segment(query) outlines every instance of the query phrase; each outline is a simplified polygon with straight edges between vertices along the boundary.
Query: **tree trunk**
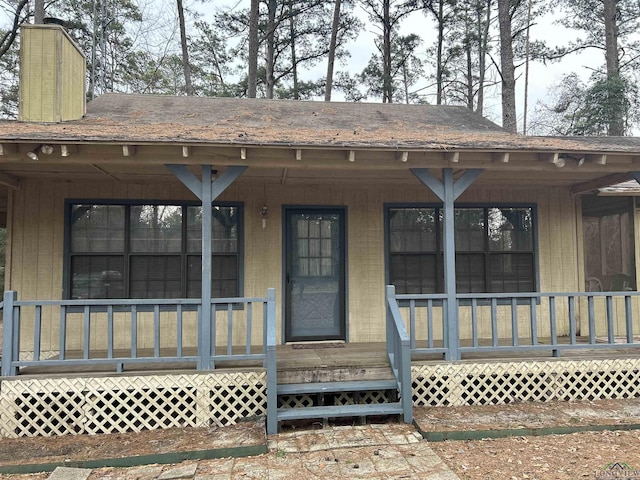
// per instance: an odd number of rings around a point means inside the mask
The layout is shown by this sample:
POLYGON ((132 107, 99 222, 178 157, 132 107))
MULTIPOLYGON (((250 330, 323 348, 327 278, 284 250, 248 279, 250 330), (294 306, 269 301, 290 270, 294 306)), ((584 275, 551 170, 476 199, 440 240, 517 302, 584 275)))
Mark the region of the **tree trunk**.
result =
POLYGON ((185 89, 187 96, 192 96, 194 93, 191 77, 191 70, 187 43, 185 19, 184 15, 183 0, 177 0, 177 6, 179 21, 180 34, 182 54, 182 60, 185 82, 185 89))
POLYGON ((517 133, 517 125, 515 99, 515 69, 513 59, 513 53, 511 23, 510 8, 510 0, 498 0, 498 16, 500 32, 500 44, 502 91, 502 127, 513 133, 517 133))
POLYGON ((44 22, 45 11, 44 0, 35 0, 34 15, 34 24, 43 24, 44 22))
POLYGON ((250 98, 256 98, 257 94, 257 76, 258 54, 259 46, 258 33, 259 11, 259 0, 251 0, 249 30, 249 37, 248 76, 247 96, 250 98))
POLYGON ((483 114, 484 104, 484 87, 486 71, 486 59, 488 48, 489 30, 491 18, 491 0, 486 0, 486 14, 484 22, 482 20, 482 16, 481 9, 478 9, 478 51, 479 63, 478 67, 479 71, 478 88, 476 108, 477 113, 483 114))
POLYGON ((331 99, 333 79, 335 56, 337 41, 337 36, 340 19, 341 0, 335 0, 334 13, 333 17, 332 28, 328 57, 328 61, 326 81, 325 92, 325 101, 330 101, 331 99))
POLYGON ((289 22, 290 44, 291 54, 292 70, 293 92, 293 100, 299 100, 299 89, 298 78, 296 48, 295 39, 296 41, 295 22, 293 11, 293 0, 289 0, 289 22))
POLYGON ((605 41, 605 51, 607 74, 607 88, 609 97, 610 111, 608 134, 612 136, 620 136, 624 135, 624 91, 620 84, 620 74, 618 50, 618 27, 616 19, 617 9, 617 0, 603 0, 604 11, 605 41))
POLYGON ((438 14, 436 19, 438 26, 437 44, 436 75, 437 92, 436 97, 436 104, 441 106, 443 98, 443 65, 442 60, 444 36, 444 0, 439 0, 439 5, 438 14))
POLYGON ((268 99, 272 99, 274 95, 275 78, 274 75, 275 49, 275 32, 276 24, 275 20, 276 16, 277 4, 277 0, 268 0, 267 4, 268 6, 268 17, 266 41, 267 41, 266 56, 266 96, 268 99))
POLYGON ((391 66, 391 31, 390 8, 390 0, 383 0, 383 103, 392 103, 392 97, 391 66))

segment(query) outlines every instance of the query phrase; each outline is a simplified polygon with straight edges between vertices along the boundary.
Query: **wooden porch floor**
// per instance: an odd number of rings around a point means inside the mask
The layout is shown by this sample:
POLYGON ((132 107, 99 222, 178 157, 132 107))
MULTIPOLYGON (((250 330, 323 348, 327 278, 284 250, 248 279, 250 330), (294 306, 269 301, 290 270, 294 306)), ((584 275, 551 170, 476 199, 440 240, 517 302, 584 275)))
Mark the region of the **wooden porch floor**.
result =
MULTIPOLYGON (((385 350, 385 343, 327 343, 292 345, 278 345, 277 350, 278 383, 298 383, 322 381, 363 380, 380 380, 393 378, 385 350)), ((106 365, 68 366, 48 366, 22 367, 20 377, 32 376, 36 377, 47 376, 51 377, 72 376, 105 376, 114 374, 114 367, 106 365)), ((552 358, 550 347, 548 351, 499 352, 465 353, 461 362, 472 363, 490 361, 547 360, 552 358)), ((196 367, 195 362, 168 362, 163 364, 141 363, 125 365, 124 374, 193 373, 196 367)), ((640 353, 639 349, 591 349, 587 348, 574 351, 561 351, 561 359, 588 359, 637 357, 640 353)), ((238 370, 262 367, 262 361, 229 361, 216 362, 216 370, 238 370)), ((440 364, 447 363, 440 354, 414 354, 411 362, 415 364, 440 364)), ((153 356, 153 349, 138 349, 138 357, 153 356)), ((125 357, 131 354, 129 350, 114 350, 114 357, 125 357)), ((68 351, 67 358, 82 358, 82 351, 68 351)), ((176 354, 174 349, 162 349, 159 355, 168 357, 176 354)), ((92 358, 106 358, 106 351, 92 351, 92 358)), ((184 348, 184 355, 194 355, 196 350, 184 348)), ((244 347, 236 347, 233 352, 239 354, 244 351, 244 347)), ((252 351, 259 352, 261 347, 254 347, 252 351)), ((461 345, 465 346, 467 342, 463 341, 461 345)))

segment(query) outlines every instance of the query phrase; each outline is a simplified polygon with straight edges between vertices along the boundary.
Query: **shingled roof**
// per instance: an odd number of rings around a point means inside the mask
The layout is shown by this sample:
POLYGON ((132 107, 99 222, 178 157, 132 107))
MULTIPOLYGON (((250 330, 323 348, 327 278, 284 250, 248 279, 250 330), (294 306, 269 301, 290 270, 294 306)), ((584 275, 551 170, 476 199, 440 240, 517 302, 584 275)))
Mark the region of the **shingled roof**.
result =
POLYGON ((55 124, 42 124, 7 121, 0 122, 0 141, 35 142, 149 143, 154 144, 178 142, 184 144, 289 146, 349 148, 467 150, 553 150, 633 153, 640 152, 640 138, 596 138, 534 137, 512 134, 465 107, 449 106, 328 102, 145 95, 105 94, 87 104, 87 114, 80 120, 55 124))

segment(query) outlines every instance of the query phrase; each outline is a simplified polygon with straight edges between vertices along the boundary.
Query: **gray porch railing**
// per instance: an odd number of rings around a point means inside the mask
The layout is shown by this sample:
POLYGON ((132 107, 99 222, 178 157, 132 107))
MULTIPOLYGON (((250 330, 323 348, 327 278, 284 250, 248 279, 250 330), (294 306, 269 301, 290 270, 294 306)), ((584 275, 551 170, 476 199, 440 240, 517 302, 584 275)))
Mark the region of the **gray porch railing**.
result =
POLYGON ((113 366, 120 372, 126 364, 144 363, 193 362, 198 366, 208 364, 205 360, 209 358, 213 367, 216 361, 233 360, 259 360, 267 367, 267 351, 271 341, 275 348, 275 289, 269 289, 266 298, 219 298, 211 300, 211 350, 185 354, 183 338, 186 312, 196 313, 194 323, 200 320, 202 307, 200 299, 140 300, 118 299, 96 300, 17 300, 17 293, 13 291, 4 292, 1 376, 15 376, 21 367, 106 365, 113 366), (56 355, 51 358, 42 358, 43 322, 49 331, 58 331, 57 348, 50 350, 56 355), (33 327, 33 350, 22 351, 20 330, 33 327), (139 328, 146 327, 154 343, 143 349, 139 347, 139 328), (123 332, 114 333, 115 324, 129 329, 127 346, 116 349, 116 343, 122 342, 123 332), (262 329, 261 348, 255 349, 251 344, 256 322, 262 329), (70 323, 73 330, 82 332, 82 336, 73 340, 80 348, 68 348, 70 323), (234 328, 238 322, 243 322, 244 338, 234 339, 234 328), (226 340, 217 339, 219 322, 226 325, 226 340), (96 329, 102 329, 100 348, 91 342, 97 337, 91 333, 96 329), (161 334, 176 335, 165 343, 170 347, 163 347, 161 334), (44 323, 43 316, 48 316, 49 320, 44 323))
POLYGON ((411 350, 412 354, 434 353, 458 359, 460 353, 546 351, 555 356, 566 350, 591 349, 617 349, 640 348, 640 342, 635 339, 634 334, 640 334, 640 327, 636 325, 634 333, 634 313, 640 316, 640 292, 623 291, 619 292, 496 293, 492 294, 456 294, 457 318, 449 322, 446 313, 446 294, 424 295, 395 295, 400 311, 408 321, 411 350), (452 344, 448 341, 450 329, 457 329, 463 339, 459 344, 452 344))
POLYGON ((413 419, 412 409, 413 403, 413 399, 411 373, 411 363, 410 340, 395 300, 395 286, 386 286, 386 349, 392 371, 393 371, 401 397, 401 401, 403 412, 403 419, 405 423, 410 423, 413 419))

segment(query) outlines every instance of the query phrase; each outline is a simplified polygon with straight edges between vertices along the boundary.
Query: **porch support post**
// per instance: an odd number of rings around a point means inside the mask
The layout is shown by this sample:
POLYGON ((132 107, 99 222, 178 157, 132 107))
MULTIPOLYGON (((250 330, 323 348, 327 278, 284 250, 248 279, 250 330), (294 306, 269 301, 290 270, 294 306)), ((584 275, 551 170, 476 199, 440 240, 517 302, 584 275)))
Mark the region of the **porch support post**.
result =
POLYGON ((198 180, 184 165, 165 165, 202 203, 202 251, 201 312, 198 328, 198 351, 199 359, 198 370, 210 370, 214 368, 212 357, 215 353, 215 327, 212 331, 211 281, 212 263, 212 215, 211 206, 218 196, 242 174, 248 168, 244 166, 232 166, 227 168, 219 178, 214 181, 211 165, 202 165, 202 180, 198 180))
POLYGON ((210 165, 202 165, 202 212, 201 223, 202 227, 201 290, 201 316, 199 326, 199 361, 201 370, 209 370, 215 368, 211 358, 215 353, 215 347, 216 343, 215 334, 215 327, 212 335, 211 277, 212 261, 211 230, 212 226, 212 170, 210 165))
POLYGON ((480 169, 469 169, 454 183, 453 171, 450 167, 442 169, 442 183, 425 168, 417 168, 410 171, 443 202, 444 237, 443 241, 444 251, 444 262, 445 292, 447 296, 446 309, 446 319, 447 323, 446 336, 447 353, 445 355, 445 360, 460 360, 459 339, 459 324, 456 286, 455 265, 455 237, 454 202, 477 178, 484 171, 480 169))

